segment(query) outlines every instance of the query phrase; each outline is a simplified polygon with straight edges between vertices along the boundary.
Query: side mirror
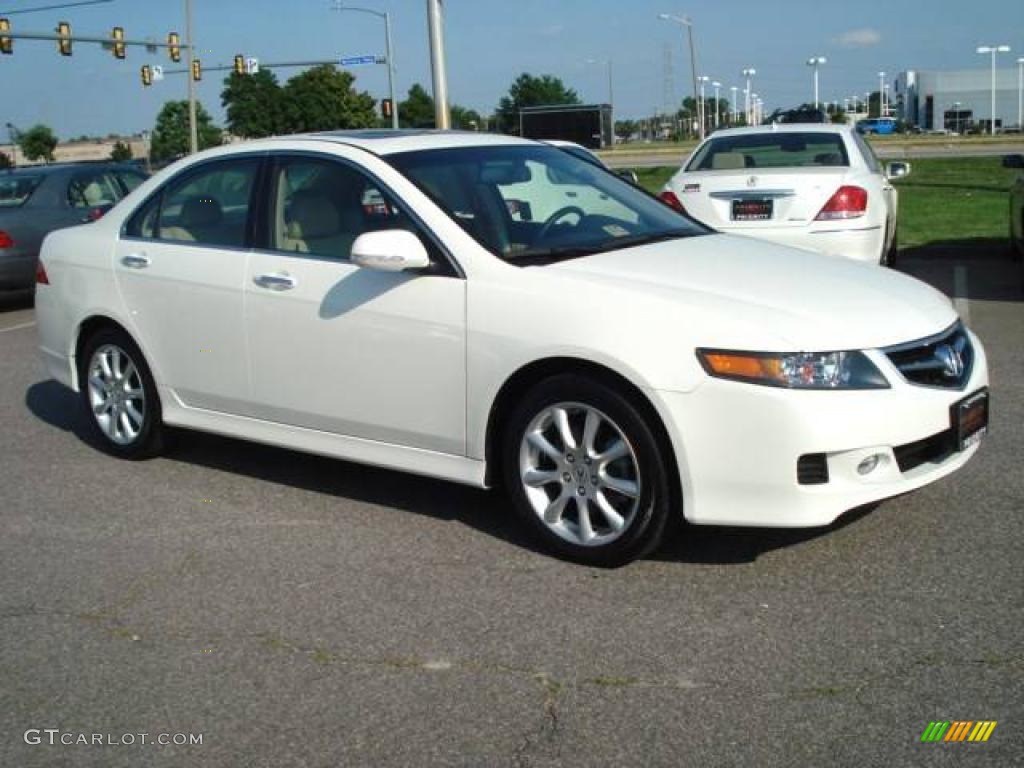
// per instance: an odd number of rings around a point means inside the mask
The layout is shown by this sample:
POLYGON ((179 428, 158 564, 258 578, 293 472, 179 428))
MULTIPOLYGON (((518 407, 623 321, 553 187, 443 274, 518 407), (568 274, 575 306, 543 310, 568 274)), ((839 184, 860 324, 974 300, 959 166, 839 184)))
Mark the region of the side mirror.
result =
POLYGON ((635 171, 631 169, 620 169, 615 171, 615 174, 632 184, 639 187, 639 180, 635 171))
POLYGON ((906 162, 891 162, 886 167, 886 177, 891 180, 906 177, 911 173, 911 165, 906 162))
POLYGON ((1010 169, 1024 169, 1024 155, 1020 154, 1016 154, 1012 155, 1007 155, 1002 158, 1002 167, 1010 169))
POLYGON ((429 256, 424 246, 417 236, 407 230, 393 229, 367 232, 357 237, 352 247, 351 261, 360 267, 387 272, 396 272, 426 268, 430 266, 429 256))

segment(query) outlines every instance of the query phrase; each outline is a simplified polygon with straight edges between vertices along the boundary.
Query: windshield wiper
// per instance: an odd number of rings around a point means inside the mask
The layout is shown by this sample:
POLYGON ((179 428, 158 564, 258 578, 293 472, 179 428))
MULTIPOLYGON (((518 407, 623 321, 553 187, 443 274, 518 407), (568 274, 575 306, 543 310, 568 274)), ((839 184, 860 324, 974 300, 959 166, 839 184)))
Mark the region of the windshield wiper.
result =
POLYGON ((702 234, 701 232, 688 229, 676 229, 655 233, 649 233, 616 238, 593 245, 585 245, 565 246, 523 251, 508 256, 508 260, 513 263, 527 265, 544 265, 573 258, 578 258, 605 252, 702 234))

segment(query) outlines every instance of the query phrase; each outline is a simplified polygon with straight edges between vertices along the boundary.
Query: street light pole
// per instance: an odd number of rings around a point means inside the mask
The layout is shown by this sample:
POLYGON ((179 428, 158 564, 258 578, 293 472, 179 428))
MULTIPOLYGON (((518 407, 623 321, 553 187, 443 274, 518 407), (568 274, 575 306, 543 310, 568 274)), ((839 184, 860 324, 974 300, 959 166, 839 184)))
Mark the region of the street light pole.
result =
POLYGON ((814 104, 816 111, 819 107, 819 65, 827 63, 827 59, 823 56, 812 56, 807 61, 807 65, 813 67, 814 99, 814 104))
POLYGON ((882 71, 878 73, 879 81, 879 117, 885 117, 886 113, 884 93, 884 86, 886 73, 882 71))
POLYGON ((1017 58, 1018 70, 1018 116, 1017 125, 1018 131, 1024 132, 1024 57, 1017 58))
POLYGON ((443 25, 443 10, 441 0, 427 0, 427 10, 433 87, 435 104, 435 124, 437 129, 450 129, 450 113, 449 109, 443 25))
POLYGON ((389 94, 392 105, 391 123, 393 129, 397 130, 399 126, 398 104, 395 91, 395 66, 393 54, 393 48, 390 13, 361 7, 346 6, 342 0, 335 0, 333 10, 341 12, 348 11, 366 13, 383 19, 385 24, 386 61, 388 72, 388 78, 389 94))
POLYGON ((733 125, 737 122, 738 116, 737 94, 738 88, 737 86, 731 86, 730 88, 732 100, 731 101, 731 124, 733 125))
POLYGON ((714 126, 717 128, 720 122, 720 101, 719 94, 721 86, 721 82, 715 81, 712 84, 715 95, 715 109, 714 126))
POLYGON ((698 107, 700 126, 700 135, 702 139, 706 132, 706 109, 705 84, 711 79, 707 76, 701 76, 698 79, 700 84, 699 89, 700 97, 698 107))
POLYGON ((190 143, 190 153, 195 154, 198 150, 198 139, 197 110, 195 81, 192 74, 195 58, 195 50, 193 38, 192 11, 192 0, 185 0, 186 26, 186 42, 189 60, 189 73, 187 77, 188 85, 189 119, 190 143))
MULTIPOLYGON (((676 23, 685 27, 687 31, 691 63, 691 71, 693 90, 693 99, 697 103, 698 95, 697 60, 694 42, 692 20, 687 16, 682 17, 663 13, 658 15, 659 19, 676 23)), ((702 120, 699 129, 699 138, 704 139, 704 128, 702 120)))
POLYGON ((990 135, 995 135, 996 111, 996 57, 997 53, 1005 53, 1011 51, 1010 46, 1006 45, 993 45, 991 46, 980 46, 976 49, 978 54, 989 54, 991 57, 991 93, 990 116, 990 135))
POLYGON ((748 126, 752 124, 751 103, 751 78, 756 75, 756 69, 752 68, 744 68, 741 73, 746 79, 745 104, 746 121, 748 126))

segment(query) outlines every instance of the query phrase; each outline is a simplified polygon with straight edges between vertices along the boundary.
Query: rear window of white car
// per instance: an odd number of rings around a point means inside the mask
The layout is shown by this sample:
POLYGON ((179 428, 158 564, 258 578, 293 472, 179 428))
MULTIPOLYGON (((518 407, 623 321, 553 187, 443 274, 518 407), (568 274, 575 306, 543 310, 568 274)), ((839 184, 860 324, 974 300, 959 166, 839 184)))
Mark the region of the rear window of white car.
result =
POLYGON ((779 131, 713 138, 698 149, 687 167, 687 171, 733 171, 756 168, 847 167, 850 162, 842 136, 836 133, 779 131))

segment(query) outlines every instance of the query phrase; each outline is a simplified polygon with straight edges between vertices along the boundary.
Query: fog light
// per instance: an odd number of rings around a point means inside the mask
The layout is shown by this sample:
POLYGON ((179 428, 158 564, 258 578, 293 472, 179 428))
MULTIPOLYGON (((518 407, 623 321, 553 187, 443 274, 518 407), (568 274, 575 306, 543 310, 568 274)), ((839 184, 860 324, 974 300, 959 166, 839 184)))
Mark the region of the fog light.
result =
POLYGON ((883 461, 885 457, 883 454, 873 454, 863 459, 858 465, 857 470, 858 474, 862 475, 867 475, 874 471, 883 461))

